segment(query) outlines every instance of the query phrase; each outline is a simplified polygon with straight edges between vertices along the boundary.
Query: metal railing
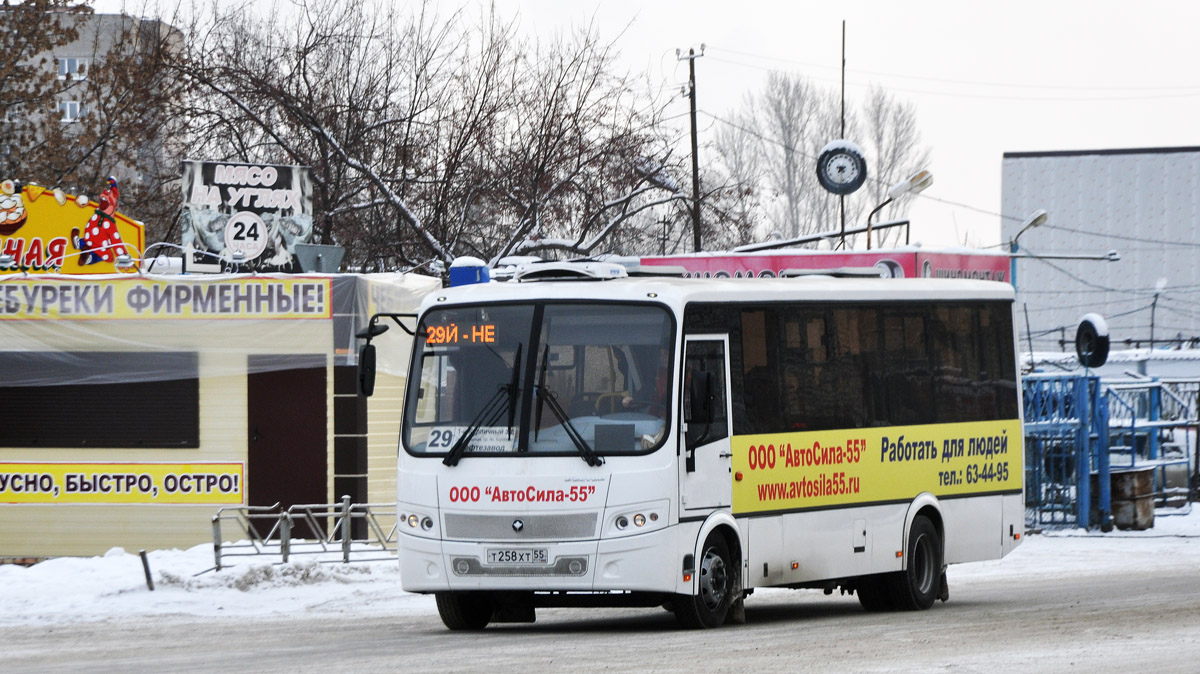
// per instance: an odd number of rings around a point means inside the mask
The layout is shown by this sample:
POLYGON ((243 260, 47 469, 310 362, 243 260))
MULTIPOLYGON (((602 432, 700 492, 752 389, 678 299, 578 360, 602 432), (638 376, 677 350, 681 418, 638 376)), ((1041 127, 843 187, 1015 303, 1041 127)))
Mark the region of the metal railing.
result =
POLYGON ((1096 523, 1106 528, 1111 520, 1110 492, 1108 488, 1108 453, 1100 450, 1107 447, 1108 407, 1100 392, 1100 383, 1097 377, 1070 375, 1030 375, 1023 378, 1025 462, 1026 524, 1031 527, 1089 526, 1096 523), (1093 499, 1091 477, 1094 471, 1101 475, 1093 499))
POLYGON ((1154 487, 1155 505, 1186 505, 1194 488, 1194 476, 1189 474, 1190 464, 1187 437, 1197 429, 1195 382, 1175 380, 1170 384, 1153 378, 1114 382, 1106 385, 1105 393, 1113 409, 1110 430, 1112 441, 1109 447, 1114 466, 1131 469, 1148 468, 1154 470, 1154 487), (1185 431, 1176 435, 1176 429, 1185 431))
POLYGON ((1184 441, 1180 446, 1185 455, 1190 455, 1191 463, 1188 477, 1189 501, 1200 501, 1200 380, 1194 379, 1163 378, 1161 382, 1165 393, 1170 393, 1171 406, 1164 404, 1164 416, 1171 414, 1171 418, 1189 420, 1184 441))
POLYGON ((284 564, 295 556, 315 556, 319 562, 339 562, 343 563, 392 560, 396 558, 397 528, 395 504, 373 504, 351 503, 349 496, 343 496, 338 504, 298 504, 281 511, 278 503, 272 506, 242 506, 221 508, 212 519, 215 570, 233 566, 227 559, 246 557, 278 557, 271 563, 284 564), (225 541, 230 530, 236 532, 237 543, 225 541))

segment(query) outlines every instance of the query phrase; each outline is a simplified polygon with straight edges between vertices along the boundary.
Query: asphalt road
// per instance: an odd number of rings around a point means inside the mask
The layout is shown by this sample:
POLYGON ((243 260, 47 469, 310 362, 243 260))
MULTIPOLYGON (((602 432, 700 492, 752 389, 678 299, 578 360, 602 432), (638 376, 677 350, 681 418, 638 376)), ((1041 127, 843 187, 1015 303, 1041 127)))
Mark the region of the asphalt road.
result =
POLYGON ((594 672, 598 671, 711 672, 1037 672, 1200 672, 1200 543, 1155 551, 1153 560, 1132 558, 1127 570, 1107 564, 1058 577, 1030 574, 975 575, 956 585, 952 567, 950 601, 920 613, 865 614, 854 597, 826 596, 816 591, 761 591, 747 601, 747 625, 700 632, 678 630, 672 615, 658 609, 588 611, 576 609, 541 610, 535 624, 494 626, 481 633, 453 633, 444 629, 435 611, 380 618, 343 615, 266 620, 173 618, 114 621, 57 626, 0 628, 0 672, 499 672, 517 674, 594 672))

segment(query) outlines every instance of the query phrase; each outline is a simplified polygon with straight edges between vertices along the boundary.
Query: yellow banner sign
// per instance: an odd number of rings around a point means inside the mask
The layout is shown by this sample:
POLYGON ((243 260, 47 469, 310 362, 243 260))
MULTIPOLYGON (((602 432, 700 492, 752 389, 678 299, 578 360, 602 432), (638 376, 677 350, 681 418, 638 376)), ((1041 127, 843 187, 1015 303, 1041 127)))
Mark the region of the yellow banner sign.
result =
POLYGON ((242 504, 245 492, 244 463, 0 463, 0 503, 23 504, 242 504))
POLYGON ((12 180, 3 180, 0 186, 0 273, 43 272, 69 274, 103 274, 120 272, 119 259, 137 262, 144 247, 144 229, 142 225, 116 211, 120 191, 115 180, 111 178, 96 200, 34 185, 21 186, 12 180))
POLYGON ((302 277, 280 278, 263 277, 214 281, 161 281, 129 277, 87 281, 83 280, 15 279, 0 283, 0 320, 61 319, 306 319, 331 317, 331 279, 302 277))
POLYGON ((868 503, 910 500, 924 491, 940 496, 1020 491, 1023 481, 1023 454, 1019 420, 733 436, 733 511, 740 514, 805 509, 868 503))

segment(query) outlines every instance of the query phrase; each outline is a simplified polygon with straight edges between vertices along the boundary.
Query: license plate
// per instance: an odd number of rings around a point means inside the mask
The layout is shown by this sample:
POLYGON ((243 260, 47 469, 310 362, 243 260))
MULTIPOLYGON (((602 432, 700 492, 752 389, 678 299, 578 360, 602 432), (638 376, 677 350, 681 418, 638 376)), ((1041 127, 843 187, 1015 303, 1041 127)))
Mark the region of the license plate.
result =
POLYGON ((548 551, 544 548, 537 549, 488 549, 487 554, 487 564, 509 565, 532 564, 548 564, 548 551))

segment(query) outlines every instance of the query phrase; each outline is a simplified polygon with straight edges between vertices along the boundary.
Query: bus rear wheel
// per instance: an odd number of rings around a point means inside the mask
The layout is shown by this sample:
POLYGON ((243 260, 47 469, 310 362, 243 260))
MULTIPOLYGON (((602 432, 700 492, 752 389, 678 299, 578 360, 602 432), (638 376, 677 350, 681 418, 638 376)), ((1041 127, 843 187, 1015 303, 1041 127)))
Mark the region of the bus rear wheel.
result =
POLYGON ((902 610, 922 610, 931 608, 939 593, 943 569, 942 542, 935 526, 927 517, 917 516, 914 520, 911 528, 906 552, 908 561, 906 570, 892 574, 891 591, 891 599, 895 608, 902 610))
POLYGON ((491 620, 495 607, 493 602, 487 594, 478 592, 438 592, 435 596, 439 614, 445 626, 451 630, 460 631, 473 631, 482 630, 491 620))
POLYGON ((671 603, 676 618, 682 626, 693 629, 718 627, 726 621, 737 587, 735 580, 736 569, 731 561, 727 543, 721 533, 713 531, 706 539, 696 570, 698 593, 694 595, 677 595, 671 603))

